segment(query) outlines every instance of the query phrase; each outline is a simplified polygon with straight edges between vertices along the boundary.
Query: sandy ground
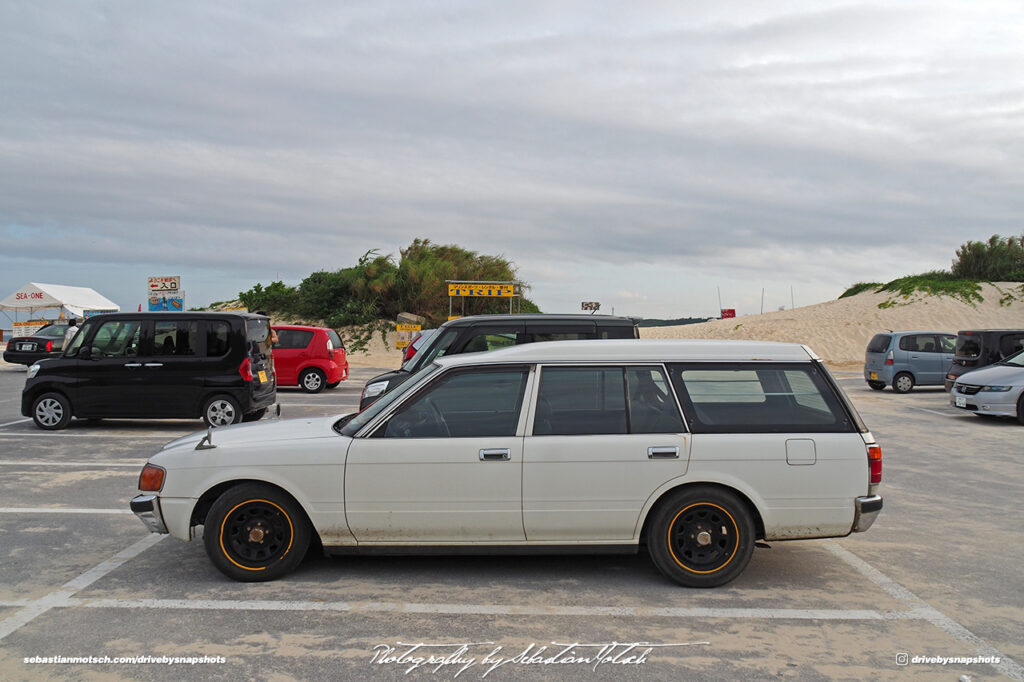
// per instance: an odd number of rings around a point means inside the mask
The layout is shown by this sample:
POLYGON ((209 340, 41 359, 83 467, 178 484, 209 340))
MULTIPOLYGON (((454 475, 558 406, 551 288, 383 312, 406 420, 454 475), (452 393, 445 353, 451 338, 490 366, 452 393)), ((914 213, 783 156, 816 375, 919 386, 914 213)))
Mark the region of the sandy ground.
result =
MULTIPOLYGON (((1004 328, 1024 328, 1024 294, 1019 283, 982 284, 983 302, 971 305, 951 297, 916 295, 906 299, 896 297, 890 293, 867 293, 795 309, 673 327, 640 328, 641 338, 737 339, 805 343, 832 367, 853 370, 862 368, 866 344, 875 333, 887 330, 923 330, 955 333, 961 329, 1004 328), (1011 290, 1016 298, 1001 305, 1000 300, 1011 290), (882 309, 879 305, 893 300, 896 304, 882 309)), ((389 338, 389 348, 376 337, 366 352, 349 354, 350 365, 366 367, 399 367, 401 353, 394 349, 393 339, 389 338)))

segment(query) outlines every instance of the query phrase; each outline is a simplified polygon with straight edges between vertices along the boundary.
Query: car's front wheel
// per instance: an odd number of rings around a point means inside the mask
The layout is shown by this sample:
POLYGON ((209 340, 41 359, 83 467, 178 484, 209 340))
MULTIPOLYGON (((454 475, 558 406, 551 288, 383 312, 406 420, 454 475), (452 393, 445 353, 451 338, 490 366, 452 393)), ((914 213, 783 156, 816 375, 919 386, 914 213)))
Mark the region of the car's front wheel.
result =
POLYGON ((309 521, 300 507, 290 496, 275 488, 262 484, 242 484, 230 489, 219 497, 210 508, 204 524, 204 544, 208 555, 215 567, 231 579, 246 582, 259 582, 273 580, 293 571, 302 561, 310 544, 311 532, 309 521))
POLYGON ((868 381, 867 383, 872 390, 879 391, 884 390, 885 386, 885 383, 880 381, 868 381))
POLYGON ((217 427, 230 425, 241 421, 243 415, 237 401, 232 397, 225 395, 215 396, 207 401, 203 409, 203 420, 209 426, 217 427))
POLYGON ((341 382, 339 381, 335 381, 337 382, 331 382, 326 384, 327 389, 335 389, 341 382))
POLYGON ((907 372, 899 372, 893 379, 892 386, 894 391, 901 394, 910 392, 913 388, 915 384, 913 376, 907 372))
POLYGON ((59 393, 54 392, 44 394, 35 400, 32 410, 32 419, 38 427, 45 430, 58 430, 66 428, 72 417, 71 405, 67 397, 59 393))
POLYGON ((1024 425, 1024 394, 1022 394, 1017 403, 1017 418, 1020 424, 1024 425))
POLYGON ((317 369, 311 369, 304 370, 299 379, 299 383, 302 389, 308 393, 318 393, 322 391, 326 384, 326 378, 323 372, 317 369))
POLYGON ((734 494, 724 489, 696 485, 679 491, 662 503, 654 513, 647 538, 649 552, 654 563, 662 573, 679 584, 689 587, 716 587, 734 580, 746 567, 752 555, 755 540, 753 519, 747 505, 734 494))

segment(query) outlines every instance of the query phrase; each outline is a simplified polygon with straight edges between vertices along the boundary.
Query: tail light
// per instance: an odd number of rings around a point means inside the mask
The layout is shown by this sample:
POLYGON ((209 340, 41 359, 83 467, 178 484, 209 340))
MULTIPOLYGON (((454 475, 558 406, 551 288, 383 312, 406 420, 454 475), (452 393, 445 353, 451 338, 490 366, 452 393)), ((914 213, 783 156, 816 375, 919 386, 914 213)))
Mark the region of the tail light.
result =
POLYGON ((892 350, 890 350, 884 362, 885 365, 889 366, 894 365, 894 354, 892 350))
POLYGON ((872 484, 880 484, 882 477, 882 451, 880 445, 868 445, 867 450, 868 460, 870 472, 870 477, 869 482, 872 484))
POLYGON ((239 374, 240 374, 244 381, 249 382, 253 381, 253 375, 251 369, 251 363, 248 357, 243 360, 238 369, 239 374))
POLYGON ((52 341, 47 341, 45 347, 45 351, 47 352, 51 352, 53 343, 52 341))

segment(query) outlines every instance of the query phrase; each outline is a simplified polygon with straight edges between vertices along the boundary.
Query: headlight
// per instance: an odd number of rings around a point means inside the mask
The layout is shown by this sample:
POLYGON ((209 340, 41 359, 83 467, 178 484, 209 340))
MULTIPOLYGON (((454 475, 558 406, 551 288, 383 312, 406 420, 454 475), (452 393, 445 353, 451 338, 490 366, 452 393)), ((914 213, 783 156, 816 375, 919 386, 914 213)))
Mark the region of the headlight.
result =
POLYGON ((26 378, 31 379, 35 377, 38 373, 40 369, 40 365, 37 363, 30 366, 27 371, 26 378))
POLYGON ((379 382, 368 384, 364 389, 362 398, 366 398, 375 397, 381 395, 387 388, 388 384, 387 380, 379 382))
POLYGON ((979 390, 983 391, 994 392, 1005 392, 1009 391, 1014 387, 1010 386, 984 386, 979 390))

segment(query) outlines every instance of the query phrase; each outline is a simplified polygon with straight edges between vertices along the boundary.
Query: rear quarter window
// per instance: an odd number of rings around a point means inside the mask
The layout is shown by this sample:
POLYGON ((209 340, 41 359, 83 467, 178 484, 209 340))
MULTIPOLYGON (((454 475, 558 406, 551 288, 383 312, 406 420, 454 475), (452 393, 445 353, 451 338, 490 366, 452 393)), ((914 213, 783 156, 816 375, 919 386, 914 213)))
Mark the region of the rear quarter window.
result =
POLYGON ((867 347, 867 352, 876 353, 884 353, 888 348, 892 337, 888 334, 876 334, 870 341, 867 347))
POLYGON ((693 433, 711 433, 852 432, 857 430, 830 385, 815 366, 808 364, 784 364, 760 365, 742 363, 726 365, 671 365, 670 375, 683 404, 684 411, 693 433))
POLYGON ((1024 333, 1014 334, 1004 335, 1000 340, 1000 352, 1003 357, 1015 354, 1024 348, 1024 333))

